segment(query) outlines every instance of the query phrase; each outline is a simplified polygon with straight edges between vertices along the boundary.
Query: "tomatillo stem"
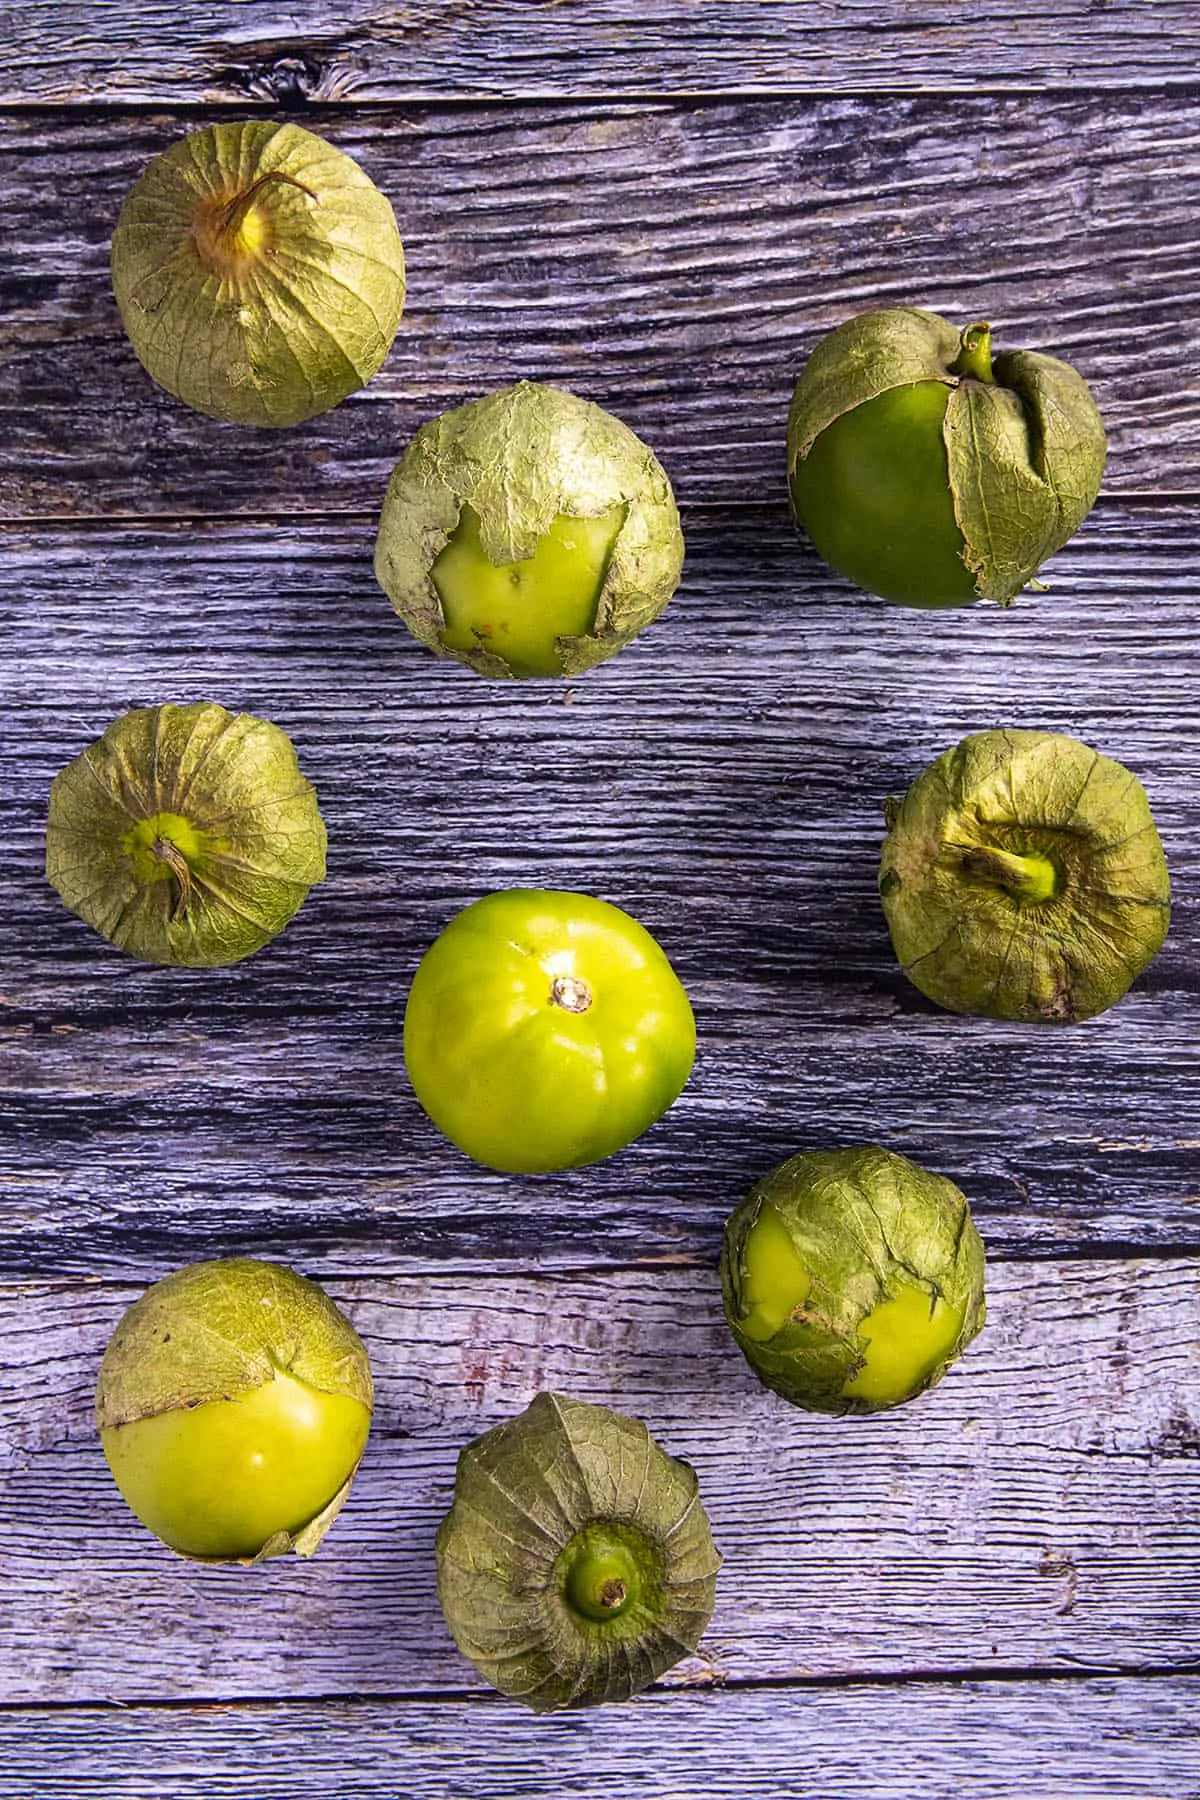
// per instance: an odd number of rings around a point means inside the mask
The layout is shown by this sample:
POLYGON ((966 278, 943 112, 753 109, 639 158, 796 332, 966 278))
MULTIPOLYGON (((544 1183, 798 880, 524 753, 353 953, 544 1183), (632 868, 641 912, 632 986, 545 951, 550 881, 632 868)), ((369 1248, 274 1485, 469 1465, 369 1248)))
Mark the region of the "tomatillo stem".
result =
POLYGON ((572 975, 564 975, 553 978, 550 993, 551 1002, 569 1012, 582 1013, 591 1006, 593 997, 589 985, 580 978, 572 975))
POLYGON ((960 334, 960 349, 955 361, 950 367, 950 372, 955 375, 988 384, 994 384, 991 354, 991 328, 989 322, 979 321, 965 327, 960 334))
POLYGON ((584 1555, 573 1563, 566 1583, 566 1597, 572 1609, 597 1623, 618 1618, 630 1601, 630 1572, 623 1557, 615 1552, 602 1553, 584 1555))
POLYGON ((181 851, 167 838, 158 836, 151 847, 153 855, 167 866, 179 887, 179 893, 174 910, 176 914, 182 909, 186 902, 191 887, 191 876, 189 864, 181 851))
POLYGON ((298 189, 316 203, 317 196, 304 184, 282 171, 274 170, 265 173, 243 192, 237 195, 220 211, 220 230, 236 235, 261 189, 268 184, 274 182, 289 185, 298 189))
POLYGON ((1049 858, 1038 855, 1022 856, 994 848, 974 848, 964 854, 964 866, 972 872, 994 882, 1027 904, 1039 904, 1052 899, 1060 888, 1060 871, 1049 858))

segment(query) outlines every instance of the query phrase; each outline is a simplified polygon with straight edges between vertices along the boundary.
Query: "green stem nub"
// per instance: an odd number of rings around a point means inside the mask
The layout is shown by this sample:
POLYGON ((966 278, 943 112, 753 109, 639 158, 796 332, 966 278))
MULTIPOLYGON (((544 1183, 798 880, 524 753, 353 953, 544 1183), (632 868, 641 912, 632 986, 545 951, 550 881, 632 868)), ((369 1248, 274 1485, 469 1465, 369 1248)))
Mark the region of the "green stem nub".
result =
POLYGON ((955 361, 950 366, 950 372, 954 375, 988 384, 994 384, 991 354, 991 328, 989 322, 979 321, 965 327, 960 334, 960 349, 955 361))
POLYGON ((634 1564, 625 1547, 593 1529, 579 1535, 566 1571, 565 1598, 571 1610, 587 1620, 602 1623, 619 1618, 632 1601, 637 1583, 634 1564))
POLYGON ((1060 871, 1049 858, 1039 855, 1023 856, 995 848, 975 848, 966 852, 963 859, 964 867, 971 872, 1003 888, 1021 902, 1030 905, 1041 904, 1055 897, 1060 887, 1060 871))

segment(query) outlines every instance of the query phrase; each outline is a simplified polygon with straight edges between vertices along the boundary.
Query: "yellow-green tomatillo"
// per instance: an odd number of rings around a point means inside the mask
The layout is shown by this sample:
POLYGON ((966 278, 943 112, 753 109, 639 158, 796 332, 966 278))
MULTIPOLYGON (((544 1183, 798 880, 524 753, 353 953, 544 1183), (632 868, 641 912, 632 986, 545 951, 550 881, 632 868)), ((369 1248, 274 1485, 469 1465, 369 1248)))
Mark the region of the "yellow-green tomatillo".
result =
POLYGON ((410 631, 427 646, 490 677, 573 676, 615 653, 663 610, 679 582, 684 543, 670 483, 653 453, 619 419, 572 394, 544 384, 521 382, 442 415, 421 428, 393 473, 382 510, 375 556, 376 576, 410 631))
POLYGON ((515 889, 490 894, 457 914, 426 953, 413 979, 405 1013, 404 1052, 412 1088, 430 1118, 460 1149, 487 1166, 510 1172, 545 1172, 594 1163, 634 1140, 671 1106, 688 1080, 695 1054, 695 1022, 686 993, 660 946, 635 919, 610 903, 575 892, 515 889))
POLYGON ((437 1535, 438 1594, 447 1623, 460 1649, 494 1687, 539 1712, 628 1699, 696 1647, 712 1613, 719 1563, 693 1469, 662 1451, 641 1421, 560 1395, 543 1393, 518 1417, 489 1431, 466 1447, 459 1457, 454 1502, 437 1535))
POLYGON ((287 427, 328 409, 370 380, 388 353, 402 314, 405 296, 404 257, 391 204, 352 158, 297 124, 258 119, 217 124, 194 132, 153 159, 126 197, 112 242, 112 280, 122 320, 137 356, 156 383, 196 410, 239 425, 287 427))
POLYGON ((889 600, 917 607, 962 606, 986 596, 1006 606, 1046 559, 1072 536, 1097 497, 1107 451, 1102 420, 1086 383, 1069 364, 1029 351, 992 355, 990 327, 981 321, 959 331, 944 319, 912 308, 882 309, 848 319, 817 344, 794 390, 788 426, 788 468, 793 508, 822 558, 856 584, 889 600))
POLYGON ((124 1499, 144 1525, 177 1552, 196 1559, 250 1562, 292 1551, 312 1555, 345 1499, 368 1436, 373 1398, 367 1351, 348 1321, 316 1285, 280 1264, 238 1259, 189 1265, 153 1285, 122 1317, 103 1357, 97 1386, 96 1417, 106 1458, 124 1499))
POLYGON ((953 1184, 893 1152, 870 1146, 792 1156, 761 1181, 726 1223, 721 1269, 726 1315, 735 1339, 761 1382, 800 1407, 832 1414, 873 1412, 900 1404, 934 1385, 985 1323, 984 1252, 964 1195, 953 1184))

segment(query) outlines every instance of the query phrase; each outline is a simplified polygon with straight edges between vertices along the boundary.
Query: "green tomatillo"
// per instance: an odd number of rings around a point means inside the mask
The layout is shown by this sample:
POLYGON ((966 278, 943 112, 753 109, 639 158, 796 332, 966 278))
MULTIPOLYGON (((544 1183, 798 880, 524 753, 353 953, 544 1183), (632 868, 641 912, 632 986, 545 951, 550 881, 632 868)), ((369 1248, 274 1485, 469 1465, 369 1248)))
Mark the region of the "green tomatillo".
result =
POLYGON ((788 423, 788 466, 793 508, 820 555, 854 583, 891 601, 918 607, 962 606, 984 596, 1006 606, 1049 556, 1071 537, 1097 498, 1107 449, 1102 419, 1086 383, 1068 364, 1042 354, 1014 350, 992 357, 990 327, 981 321, 960 331, 943 318, 910 307, 874 311, 848 319, 818 343, 796 385, 788 423))
POLYGON ((438 1592, 445 1618, 458 1647, 494 1688, 540 1712, 628 1699, 696 1648, 712 1614, 720 1555, 715 1548, 692 1468, 661 1450, 642 1422, 564 1396, 542 1392, 521 1416, 478 1437, 459 1456, 454 1502, 437 1535, 438 1592))
POLYGON ((671 1106, 687 1082, 695 1054, 695 1023, 687 996, 662 949, 639 923, 612 904, 575 892, 515 889, 489 894, 457 915, 428 950, 414 976, 404 1019, 404 1050, 408 1073, 418 1100, 438 1128, 462 1150, 485 1165, 508 1172, 545 1172, 594 1163, 634 1140, 671 1106))
POLYGON ((1120 999, 1162 946, 1170 915, 1170 882, 1164 853, 1142 785, 1129 770, 1068 735, 1017 729, 975 733, 944 753, 916 779, 901 803, 889 802, 878 887, 897 958, 910 980, 935 1003, 952 1011, 1014 1020, 1071 1022, 1099 1014, 1120 999))
POLYGON ((346 1498, 367 1438, 374 1399, 367 1352, 350 1324, 317 1285, 281 1265, 246 1259, 191 1264, 154 1284, 123 1314, 101 1362, 96 1395, 96 1417, 106 1458, 124 1499, 142 1522, 176 1552, 200 1560, 253 1562, 290 1552, 311 1556, 346 1498))
POLYGON ((654 455, 622 422, 593 404, 552 386, 524 381, 439 416, 420 429, 392 475, 383 507, 375 556, 376 577, 412 633, 429 647, 490 677, 573 676, 612 655, 661 612, 679 583, 684 543, 670 482, 654 455))
POLYGON ((326 833, 313 788, 300 771, 291 741, 277 726, 247 714, 232 715, 216 703, 136 709, 122 716, 56 776, 51 786, 46 846, 46 876, 69 908, 120 948, 144 961, 204 968, 231 964, 258 950, 281 930, 325 872, 326 833))
POLYGON ((386 358, 402 314, 406 290, 403 251, 391 205, 356 162, 323 139, 295 124, 258 119, 212 125, 189 135, 152 160, 124 201, 112 244, 112 281, 123 323, 138 358, 157 384, 201 413, 241 425, 287 427, 325 411, 366 383, 386 358))
POLYGON ((829 1414, 867 1413, 894 1407, 933 1386, 981 1328, 985 1320, 984 1252, 964 1195, 951 1182, 892 1152, 870 1146, 794 1155, 761 1180, 726 1223, 721 1269, 726 1315, 734 1337, 761 1382, 797 1406, 829 1414))

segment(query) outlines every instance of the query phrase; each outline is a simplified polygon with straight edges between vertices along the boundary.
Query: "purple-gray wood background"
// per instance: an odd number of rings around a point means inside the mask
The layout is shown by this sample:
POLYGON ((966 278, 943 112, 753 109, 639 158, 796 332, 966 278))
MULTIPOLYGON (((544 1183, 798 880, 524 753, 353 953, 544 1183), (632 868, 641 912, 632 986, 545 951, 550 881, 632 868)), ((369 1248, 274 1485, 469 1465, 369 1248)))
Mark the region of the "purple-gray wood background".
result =
POLYGON ((0 1784, 2 1800, 519 1800, 603 1793, 605 1800, 1194 1800, 1200 1789, 1200 1043, 1200 651, 1200 251, 1200 8, 1190 0, 957 5, 843 0, 300 0, 290 5, 47 1, 0 5, 0 1784), (818 565, 787 520, 782 448, 789 388, 816 338, 850 311, 903 301, 994 322, 999 339, 1068 357, 1093 384, 1111 432, 1105 492, 1084 528, 1010 613, 910 614, 857 594, 818 565), (292 433, 238 432, 190 414, 150 386, 122 336, 107 278, 107 244, 122 196, 149 156, 201 122, 252 112, 297 117, 356 156, 394 202, 409 257, 410 307, 390 359, 367 391, 292 433), (517 375, 556 380, 615 410, 659 450, 684 508, 688 572, 667 614, 621 657, 575 684, 488 684, 412 643, 372 581, 373 529, 390 467, 422 419, 517 375), (964 731, 1005 723, 1070 730, 1131 765, 1147 786, 1175 874, 1176 914, 1165 952, 1119 1009, 1074 1030, 1040 1031, 938 1015, 897 974, 873 890, 883 801, 964 731), (486 1692, 452 1646, 436 1608, 431 1547, 461 1445, 547 1385, 634 1411, 697 1469, 726 1565, 703 1651, 628 1707, 540 1722, 486 1692), (119 1312, 147 1282, 188 1259, 239 1252, 281 1258, 324 1281, 367 1339, 379 1388, 375 1430, 351 1501, 315 1562, 226 1571, 177 1561, 136 1525, 109 1480, 89 1416, 97 1360, 119 1312), (594 1171, 522 1182, 477 1170, 436 1136, 405 1086, 399 1030, 409 974, 442 922, 484 889, 519 883, 583 887, 628 907, 660 937, 694 996, 701 1052, 683 1100, 645 1139, 594 1171), (291 732, 331 827, 329 877, 278 941, 239 968, 194 974, 135 965, 63 911, 40 873, 50 777, 127 705, 205 697, 265 714, 291 732), (990 1251, 990 1325, 940 1388, 901 1414, 856 1423, 807 1418, 758 1390, 724 1331, 714 1270, 723 1219, 754 1176, 794 1149, 877 1139, 952 1176, 969 1192, 990 1251))

